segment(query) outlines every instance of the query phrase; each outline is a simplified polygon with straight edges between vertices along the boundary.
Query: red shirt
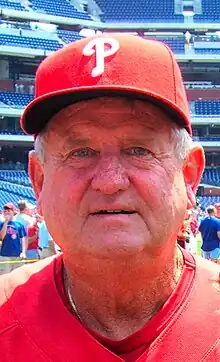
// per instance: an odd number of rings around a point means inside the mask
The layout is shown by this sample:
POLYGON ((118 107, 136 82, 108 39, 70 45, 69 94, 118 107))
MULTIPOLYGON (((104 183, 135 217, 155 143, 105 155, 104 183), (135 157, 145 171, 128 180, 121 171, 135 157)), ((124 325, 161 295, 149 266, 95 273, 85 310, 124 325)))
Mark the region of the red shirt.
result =
POLYGON ((1 362, 24 362, 24 358, 30 356, 32 362, 119 362, 123 361, 154 362, 216 362, 220 356, 217 341, 219 337, 219 293, 208 280, 220 270, 216 264, 201 259, 197 260, 197 267, 192 256, 188 252, 183 252, 185 260, 184 270, 176 288, 161 310, 141 330, 121 341, 112 341, 99 335, 93 331, 86 329, 70 311, 70 307, 64 292, 62 278, 62 256, 49 258, 31 265, 20 268, 13 272, 0 277, 0 340, 1 362))
MULTIPOLYGON (((36 233, 37 231, 38 233, 38 227, 36 225, 32 225, 34 226, 30 226, 28 229, 27 234, 28 237, 33 237, 36 233)), ((39 240, 37 237, 37 239, 28 245, 28 250, 36 249, 38 248, 38 244, 39 240)))
POLYGON ((196 237, 196 235, 198 231, 199 227, 199 223, 196 218, 197 217, 193 217, 190 223, 191 231, 194 237, 196 237))

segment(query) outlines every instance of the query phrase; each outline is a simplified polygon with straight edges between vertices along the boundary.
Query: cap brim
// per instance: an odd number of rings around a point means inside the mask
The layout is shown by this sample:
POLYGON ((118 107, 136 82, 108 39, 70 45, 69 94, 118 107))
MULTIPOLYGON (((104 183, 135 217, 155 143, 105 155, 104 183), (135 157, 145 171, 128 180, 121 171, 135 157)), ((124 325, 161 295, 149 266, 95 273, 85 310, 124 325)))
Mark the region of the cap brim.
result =
POLYGON ((141 89, 130 87, 115 86, 111 85, 112 86, 101 86, 73 88, 63 90, 50 93, 34 99, 26 108, 21 118, 21 126, 25 133, 36 135, 41 132, 52 117, 64 108, 74 103, 81 101, 107 96, 116 97, 128 97, 142 100, 146 100, 157 105, 165 111, 168 115, 172 117, 172 120, 184 128, 191 134, 191 130, 188 117, 179 107, 167 99, 157 94, 148 92, 141 89))

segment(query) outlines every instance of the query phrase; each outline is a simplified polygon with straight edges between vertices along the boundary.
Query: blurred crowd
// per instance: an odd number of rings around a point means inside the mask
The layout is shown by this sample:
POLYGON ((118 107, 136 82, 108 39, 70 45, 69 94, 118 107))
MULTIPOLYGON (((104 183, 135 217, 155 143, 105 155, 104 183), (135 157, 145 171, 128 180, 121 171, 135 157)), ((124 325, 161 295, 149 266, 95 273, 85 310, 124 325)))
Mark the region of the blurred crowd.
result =
POLYGON ((9 272, 27 262, 31 262, 51 256, 60 251, 58 246, 54 242, 49 232, 48 232, 46 224, 43 217, 37 211, 36 206, 31 204, 25 200, 20 200, 17 206, 10 202, 4 205, 2 212, 0 215, 0 274, 9 272))
POLYGON ((192 254, 201 254, 206 259, 216 262, 220 262, 220 204, 210 205, 204 211, 198 203, 196 208, 187 211, 184 222, 177 236, 177 240, 179 245, 185 249, 189 250, 192 254))

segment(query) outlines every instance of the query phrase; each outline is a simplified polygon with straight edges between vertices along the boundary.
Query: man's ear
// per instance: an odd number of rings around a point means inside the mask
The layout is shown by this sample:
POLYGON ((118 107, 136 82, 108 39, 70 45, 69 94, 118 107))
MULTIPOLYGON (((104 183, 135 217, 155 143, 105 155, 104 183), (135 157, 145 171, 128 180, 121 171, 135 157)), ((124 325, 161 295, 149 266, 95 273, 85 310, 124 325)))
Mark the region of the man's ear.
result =
POLYGON ((203 148, 199 145, 195 145, 192 149, 189 154, 183 165, 183 174, 184 176, 187 193, 188 199, 187 209, 190 209, 195 206, 196 200, 196 193, 203 173, 205 166, 205 157, 203 148))
POLYGON ((38 211, 42 216, 41 203, 41 197, 40 197, 43 186, 44 178, 44 174, 43 167, 41 163, 34 150, 30 152, 29 153, 29 164, 28 166, 29 174, 31 181, 36 197, 38 204, 38 211))

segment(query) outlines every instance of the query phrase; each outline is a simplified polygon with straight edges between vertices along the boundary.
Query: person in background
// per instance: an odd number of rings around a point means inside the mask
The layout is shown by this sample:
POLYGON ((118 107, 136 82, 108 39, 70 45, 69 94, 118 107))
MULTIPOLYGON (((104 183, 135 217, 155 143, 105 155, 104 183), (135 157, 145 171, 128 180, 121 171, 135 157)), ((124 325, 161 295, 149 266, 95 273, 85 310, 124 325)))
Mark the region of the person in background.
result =
POLYGON ((37 210, 36 212, 37 208, 36 205, 33 204, 29 202, 27 202, 27 207, 26 214, 30 216, 31 218, 35 217, 35 216, 37 212, 37 210))
POLYGON ((219 219, 220 219, 220 203, 216 203, 214 206, 215 206, 216 212, 215 217, 219 219))
POLYGON ((25 229, 23 225, 14 219, 14 215, 16 209, 13 203, 6 203, 3 208, 4 218, 4 222, 0 222, 0 239, 2 242, 0 256, 1 254, 1 260, 5 264, 1 264, 4 273, 9 272, 18 267, 22 264, 18 262, 21 258, 26 258, 27 242, 25 229))
POLYGON ((196 236, 198 232, 199 227, 199 223, 197 219, 198 215, 198 211, 197 209, 193 209, 191 212, 190 223, 191 230, 194 237, 196 237, 196 236))
POLYGON ((28 248, 26 253, 27 259, 39 259, 39 228, 38 224, 41 223, 41 219, 40 215, 36 214, 34 218, 33 217, 34 221, 32 225, 28 227, 27 233, 28 243, 28 248))
POLYGON ((190 220, 189 222, 190 216, 190 212, 187 211, 185 217, 185 218, 177 235, 177 242, 182 248, 187 249, 187 245, 189 244, 190 240, 190 232, 191 234, 190 225, 190 220))
MULTIPOLYGON (((43 259, 56 254, 57 253, 55 244, 52 237, 49 232, 46 225, 45 221, 42 217, 42 221, 40 222, 38 222, 39 234, 39 243, 38 245, 39 249, 40 259, 43 259)), ((38 219, 39 221, 39 217, 38 215, 38 219)))
POLYGON ((2 212, 0 212, 0 222, 4 222, 4 216, 2 212))
POLYGON ((220 292, 220 271, 217 277, 215 276, 210 279, 211 282, 213 282, 213 286, 220 292))
POLYGON ((190 213, 189 220, 189 227, 190 235, 188 247, 190 252, 192 252, 194 255, 197 251, 197 236, 199 227, 199 223, 197 219, 198 211, 197 209, 192 209, 190 213))
POLYGON ((203 258, 208 259, 212 261, 217 262, 219 258, 220 254, 220 220, 215 217, 216 211, 215 207, 213 205, 209 205, 206 210, 208 215, 202 220, 199 227, 199 231, 201 232, 203 242, 202 243, 202 254, 203 258))
POLYGON ((19 212, 16 216, 15 219, 16 221, 21 223, 24 227, 27 234, 28 227, 30 227, 33 223, 33 219, 31 215, 30 217, 31 210, 27 201, 25 200, 21 200, 19 201, 18 202, 18 206, 19 212))

